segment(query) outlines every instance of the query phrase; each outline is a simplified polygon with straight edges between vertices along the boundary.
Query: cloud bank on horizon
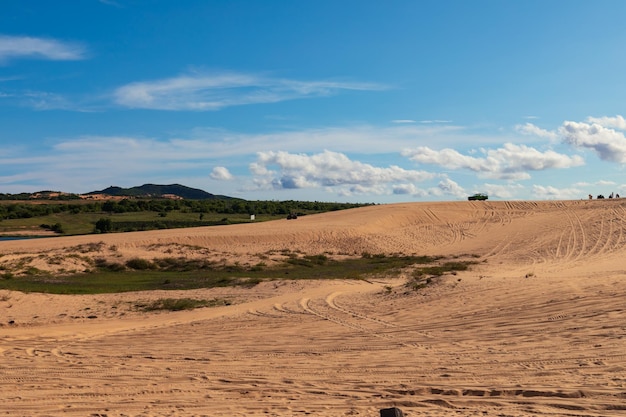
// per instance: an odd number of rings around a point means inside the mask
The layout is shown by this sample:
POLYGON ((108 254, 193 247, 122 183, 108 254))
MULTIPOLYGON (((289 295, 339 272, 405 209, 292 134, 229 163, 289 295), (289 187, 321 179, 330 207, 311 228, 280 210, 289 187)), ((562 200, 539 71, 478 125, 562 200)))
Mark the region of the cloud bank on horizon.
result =
MULTIPOLYGON (((291 199, 381 202, 462 199, 475 192, 487 192, 495 199, 578 199, 590 194, 626 193, 622 172, 626 159, 626 123, 619 93, 626 62, 615 36, 626 38, 626 29, 600 30, 592 34, 603 41, 602 58, 611 68, 590 62, 571 70, 559 54, 538 67, 524 62, 573 45, 583 49, 590 32, 572 34, 564 29, 556 40, 550 20, 562 3, 520 5, 488 3, 488 17, 469 10, 475 20, 499 17, 502 39, 490 40, 491 29, 476 27, 464 38, 464 2, 443 1, 448 7, 402 2, 386 8, 366 1, 348 35, 342 29, 347 22, 321 13, 335 7, 350 9, 349 5, 320 1, 317 11, 305 6, 301 11, 276 1, 291 21, 258 3, 248 11, 234 10, 219 2, 159 5, 148 15, 148 3, 120 1, 78 6, 85 14, 102 17, 90 27, 70 27, 54 36, 56 26, 24 24, 29 12, 17 2, 11 3, 9 17, 0 17, 0 104, 3 108, 0 157, 0 193, 53 190, 83 193, 111 185, 132 186, 147 183, 179 183, 217 193, 249 199, 291 199), (449 15, 423 29, 409 24, 418 14, 445 10, 449 15), (543 14, 532 33, 515 19, 529 19, 540 10, 543 14), (406 56, 427 30, 433 44, 419 44, 417 50, 431 53, 406 56), (371 34, 372 25, 385 25, 389 17, 395 18, 385 32, 371 34), (231 19, 241 23, 240 33, 226 23, 231 19), (131 25, 139 16, 148 20, 139 28, 131 25), (435 52, 448 48, 449 54, 433 60, 435 52), (507 32, 508 24, 519 25, 516 32, 507 32), (265 23, 254 16, 259 13, 270 20, 265 23), (170 16, 167 26, 156 18, 170 16), (324 22, 326 29, 320 32, 315 24, 324 22), (208 29, 204 19, 215 19, 208 29), (184 35, 196 30, 196 38, 184 35)), ((563 2, 570 17, 594 17, 591 6, 563 2)), ((37 1, 35 7, 64 19, 62 11, 37 1)))

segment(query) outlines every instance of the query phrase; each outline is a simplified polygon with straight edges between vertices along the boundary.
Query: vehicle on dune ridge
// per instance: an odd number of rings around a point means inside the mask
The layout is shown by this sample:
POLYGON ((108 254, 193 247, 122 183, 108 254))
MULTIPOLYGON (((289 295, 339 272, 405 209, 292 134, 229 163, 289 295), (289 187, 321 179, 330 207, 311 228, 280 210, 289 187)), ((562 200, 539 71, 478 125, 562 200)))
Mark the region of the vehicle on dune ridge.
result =
POLYGON ((488 199, 488 195, 484 193, 477 193, 468 197, 469 202, 470 201, 474 201, 478 200, 479 201, 483 201, 488 199))

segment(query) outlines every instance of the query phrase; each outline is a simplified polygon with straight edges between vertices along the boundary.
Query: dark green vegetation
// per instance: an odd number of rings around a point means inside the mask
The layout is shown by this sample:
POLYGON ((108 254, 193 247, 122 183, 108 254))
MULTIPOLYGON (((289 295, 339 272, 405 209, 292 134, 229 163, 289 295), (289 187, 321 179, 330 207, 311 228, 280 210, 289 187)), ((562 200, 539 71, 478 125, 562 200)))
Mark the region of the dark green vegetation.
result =
POLYGON ((466 269, 473 261, 465 261, 446 262, 436 257, 392 255, 394 256, 364 254, 360 257, 341 260, 334 260, 323 254, 311 256, 300 256, 295 253, 286 253, 285 261, 275 266, 269 267, 262 263, 246 267, 237 264, 229 265, 200 260, 190 260, 182 258, 169 258, 149 260, 136 258, 122 263, 109 262, 103 259, 96 259, 92 273, 63 276, 54 276, 48 273, 34 269, 24 276, 15 277, 7 272, 0 276, 0 288, 28 292, 38 292, 62 294, 88 294, 151 290, 173 290, 236 286, 253 286, 264 280, 294 279, 373 279, 397 274, 408 268, 415 270, 414 281, 420 283, 426 277, 430 278, 466 269))
POLYGON ((470 265, 477 263, 474 261, 446 261, 438 265, 418 267, 413 271, 411 280, 406 285, 414 290, 418 290, 432 283, 433 278, 439 277, 446 274, 451 274, 455 275, 459 271, 463 271, 468 270, 470 265))
POLYGON ((295 201, 249 201, 232 199, 178 200, 160 198, 155 199, 128 198, 117 201, 113 200, 99 201, 77 200, 58 201, 48 200, 26 201, 0 200, 0 233, 9 233, 13 231, 24 230, 47 232, 51 230, 59 234, 75 235, 79 234, 133 231, 220 225, 252 222, 249 215, 254 214, 256 222, 284 218, 291 213, 305 215, 358 207, 366 205, 361 204, 295 201))
POLYGON ((209 300, 185 298, 180 299, 167 298, 163 299, 160 299, 146 303, 135 303, 135 309, 142 311, 157 311, 161 310, 172 311, 179 311, 205 307, 211 307, 228 305, 230 304, 227 300, 219 299, 213 299, 209 300))

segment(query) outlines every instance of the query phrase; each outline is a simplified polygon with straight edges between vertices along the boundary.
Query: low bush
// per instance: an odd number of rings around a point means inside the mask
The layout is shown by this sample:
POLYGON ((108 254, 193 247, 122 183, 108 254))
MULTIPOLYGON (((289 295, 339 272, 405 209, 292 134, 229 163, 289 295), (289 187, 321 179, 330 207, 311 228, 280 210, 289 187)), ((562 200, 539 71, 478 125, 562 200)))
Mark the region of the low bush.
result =
POLYGON ((140 303, 135 304, 135 308, 141 311, 157 311, 161 310, 172 311, 177 311, 188 310, 205 307, 209 307, 226 305, 230 305, 229 301, 222 299, 217 299, 209 300, 185 298, 180 299, 167 298, 163 299, 159 299, 146 304, 140 303))
POLYGON ((139 258, 135 258, 131 259, 126 262, 126 266, 131 269, 138 270, 149 270, 154 268, 154 264, 151 262, 147 260, 139 258))

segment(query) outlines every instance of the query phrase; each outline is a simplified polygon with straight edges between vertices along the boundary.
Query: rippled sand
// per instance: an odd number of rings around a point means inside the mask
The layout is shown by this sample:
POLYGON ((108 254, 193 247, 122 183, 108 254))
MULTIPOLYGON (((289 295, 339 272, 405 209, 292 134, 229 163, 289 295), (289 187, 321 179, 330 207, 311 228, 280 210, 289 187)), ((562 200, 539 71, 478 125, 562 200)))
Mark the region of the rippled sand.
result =
POLYGON ((350 257, 364 252, 474 257, 479 263, 470 270, 443 277, 422 291, 407 291, 403 276, 366 281, 272 281, 247 289, 241 288, 84 296, 64 296, 0 291, 0 415, 23 416, 378 416, 381 408, 397 406, 408 416, 610 416, 626 414, 626 200, 544 202, 454 202, 381 205, 264 223, 218 227, 0 242, 0 266, 29 261, 39 269, 78 271, 88 267, 87 258, 125 259, 182 256, 244 263, 269 262, 283 251, 350 257), (136 302, 165 297, 224 298, 232 300, 234 305, 180 312, 141 313, 131 308, 136 302))

